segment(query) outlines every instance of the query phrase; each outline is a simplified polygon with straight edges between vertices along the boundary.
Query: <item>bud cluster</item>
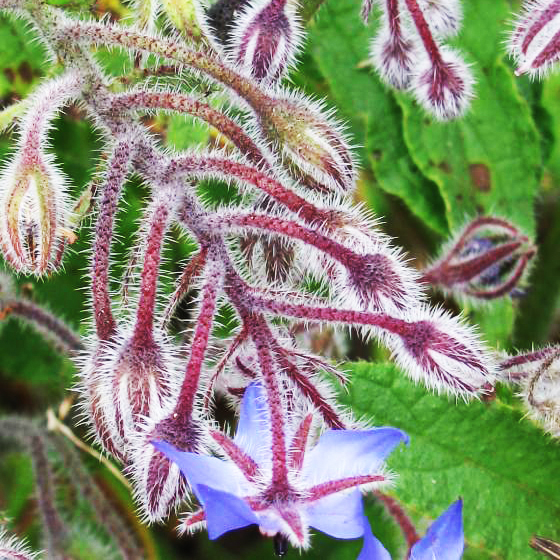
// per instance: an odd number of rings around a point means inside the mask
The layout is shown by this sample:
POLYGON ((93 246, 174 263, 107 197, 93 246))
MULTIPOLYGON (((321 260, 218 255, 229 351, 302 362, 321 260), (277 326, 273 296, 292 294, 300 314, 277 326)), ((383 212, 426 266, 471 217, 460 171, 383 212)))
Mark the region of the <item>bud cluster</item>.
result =
MULTIPOLYGON (((206 519, 211 536, 254 522, 264 534, 305 549, 309 544, 309 525, 339 538, 364 538, 364 554, 379 547, 363 515, 360 492, 388 482, 382 460, 406 435, 393 428, 358 430, 359 422, 339 405, 324 374, 342 379, 334 367, 295 344, 285 331, 291 320, 355 328, 385 344, 406 374, 430 388, 467 398, 483 395, 495 382, 496 364, 472 327, 428 304, 422 281, 484 299, 513 291, 534 251, 527 238, 507 222, 491 218, 477 220, 467 227, 445 256, 420 277, 370 218, 353 206, 351 195, 356 179, 355 158, 342 127, 321 104, 277 85, 293 63, 302 37, 296 2, 288 0, 256 0, 243 4, 220 34, 215 21, 198 10, 201 50, 179 37, 165 37, 150 31, 156 2, 136 2, 140 18, 138 27, 69 18, 50 6, 32 3, 28 15, 42 38, 69 67, 68 75, 48 81, 33 95, 13 163, 6 168, 0 188, 0 203, 5 210, 0 235, 4 257, 16 270, 42 275, 60 264, 68 237, 68 203, 62 181, 48 154, 45 132, 55 112, 70 99, 78 98, 103 134, 105 160, 98 177, 90 267, 92 329, 79 350, 82 414, 98 444, 119 462, 130 479, 144 520, 163 521, 192 491, 202 507, 185 520, 184 529, 200 528, 206 519), (99 46, 118 46, 131 52, 138 62, 153 54, 158 61, 180 65, 220 89, 219 99, 202 99, 183 82, 174 89, 147 83, 118 92, 90 53, 99 46), (140 112, 170 111, 195 117, 222 133, 227 149, 164 151, 139 118, 140 112), (130 265, 118 280, 124 287, 119 294, 112 293, 115 224, 123 206, 125 182, 133 175, 141 177, 150 190, 130 265), (170 298, 163 300, 162 262, 171 228, 183 230, 199 249, 185 264, 170 298), (220 179, 238 187, 242 195, 237 205, 213 209, 199 194, 199 182, 220 179), (198 294, 191 331, 179 340, 168 328, 178 303, 194 288, 198 294), (212 404, 220 393, 240 412, 237 435, 233 438, 218 428, 212 404), (232 337, 215 348, 214 323, 223 302, 233 307, 240 325, 232 337), (348 450, 349 466, 340 474, 334 451, 340 446, 348 450), (304 281, 311 277, 324 285, 324 296, 309 295, 304 281), (347 514, 348 526, 334 527, 328 518, 339 507, 347 514), (225 530, 220 515, 224 508, 234 511, 225 530)), ((396 87, 412 87, 421 103, 441 119, 461 115, 470 100, 472 80, 465 64, 439 41, 459 28, 459 4, 451 1, 387 0, 383 38, 376 42, 382 72, 396 87)), ((449 510, 455 532, 453 549, 463 551, 460 501, 449 510)), ((436 554, 425 542, 418 548, 436 554)))
MULTIPOLYGON (((383 0, 378 3, 382 11, 382 19, 380 28, 372 43, 371 52, 372 61, 382 80, 394 89, 411 91, 418 102, 428 112, 441 120, 448 120, 462 116, 469 106, 473 93, 474 79, 468 66, 463 60, 460 54, 443 43, 444 40, 457 34, 461 24, 462 14, 459 0, 383 0)), ((362 16, 366 24, 374 4, 371 0, 363 0, 362 16)))

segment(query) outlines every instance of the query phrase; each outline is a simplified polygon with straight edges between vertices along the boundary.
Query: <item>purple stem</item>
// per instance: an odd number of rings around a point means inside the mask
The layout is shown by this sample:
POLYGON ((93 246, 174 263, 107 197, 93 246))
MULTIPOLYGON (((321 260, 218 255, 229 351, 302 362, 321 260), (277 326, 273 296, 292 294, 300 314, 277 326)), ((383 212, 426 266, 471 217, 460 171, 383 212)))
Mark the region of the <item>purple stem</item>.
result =
POLYGON ((97 218, 95 238, 93 248, 92 287, 94 314, 97 335, 100 340, 107 340, 115 333, 116 325, 112 312, 109 285, 109 257, 113 232, 114 220, 122 187, 127 177, 131 160, 134 154, 134 143, 129 139, 119 141, 115 146, 108 162, 108 170, 99 205, 99 213, 97 218))

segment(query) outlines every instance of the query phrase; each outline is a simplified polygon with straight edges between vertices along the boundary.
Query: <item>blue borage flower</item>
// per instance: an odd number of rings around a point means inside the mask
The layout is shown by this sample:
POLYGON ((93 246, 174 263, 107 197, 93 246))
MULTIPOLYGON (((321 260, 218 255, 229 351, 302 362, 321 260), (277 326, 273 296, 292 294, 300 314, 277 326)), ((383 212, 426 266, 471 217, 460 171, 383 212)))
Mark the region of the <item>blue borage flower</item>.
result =
POLYGON ((309 546, 309 528, 312 527, 336 538, 345 539, 367 538, 360 559, 383 558, 370 552, 381 546, 372 534, 364 513, 360 489, 369 489, 378 487, 389 479, 383 472, 383 461, 400 442, 408 442, 407 435, 396 428, 384 427, 361 431, 331 430, 323 434, 315 446, 308 450, 311 416, 307 415, 293 432, 289 448, 285 454, 288 475, 286 484, 281 484, 271 476, 273 458, 269 415, 265 392, 260 383, 252 383, 244 393, 238 429, 234 439, 221 444, 230 460, 179 451, 164 441, 153 442, 154 447, 178 464, 203 508, 210 538, 214 539, 228 531, 253 524, 258 525, 262 533, 268 536, 283 535, 295 546, 305 548, 309 546))
MULTIPOLYGON (((229 531, 255 524, 267 536, 283 536, 296 546, 304 548, 309 547, 309 527, 315 528, 338 539, 364 538, 364 544, 358 560, 390 560, 390 555, 372 533, 368 520, 364 513, 360 489, 378 486, 388 480, 382 469, 384 460, 400 442, 408 443, 408 436, 398 429, 387 427, 359 431, 331 430, 324 433, 313 448, 307 450, 311 416, 306 416, 294 433, 286 458, 289 475, 289 484, 281 488, 271 480, 272 445, 265 391, 259 383, 253 383, 245 390, 237 433, 234 438, 221 441, 229 460, 180 451, 165 441, 153 441, 154 447, 178 464, 203 508, 210 539, 215 539, 229 531)), ((410 557, 419 560, 436 558, 457 560, 462 556, 463 540, 461 513, 462 502, 458 500, 431 527, 425 537, 412 547, 410 557)), ((199 522, 204 517, 197 511, 192 518, 199 522)))

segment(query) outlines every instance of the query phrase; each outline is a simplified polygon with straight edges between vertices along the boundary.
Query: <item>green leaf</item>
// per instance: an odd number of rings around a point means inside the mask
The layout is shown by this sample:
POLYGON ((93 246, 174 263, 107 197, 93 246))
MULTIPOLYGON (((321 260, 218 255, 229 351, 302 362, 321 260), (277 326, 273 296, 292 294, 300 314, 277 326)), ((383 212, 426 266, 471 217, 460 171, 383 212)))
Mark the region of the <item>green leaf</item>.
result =
POLYGON ((529 539, 535 533, 559 540, 560 534, 560 488, 557 483, 557 472, 560 459, 560 446, 524 417, 521 412, 501 402, 486 404, 481 402, 455 403, 448 399, 428 394, 423 387, 415 386, 392 364, 353 363, 348 365, 353 380, 348 395, 343 398, 347 404, 351 404, 357 416, 362 415, 373 420, 376 425, 391 425, 406 431, 412 439, 408 447, 401 446, 390 456, 389 465, 398 475, 393 492, 410 514, 418 520, 422 533, 434 519, 459 497, 463 497, 465 533, 469 549, 464 558, 513 560, 539 558, 528 546, 529 539))
POLYGON ((19 97, 27 93, 31 88, 37 77, 43 75, 48 67, 46 54, 41 44, 36 41, 34 35, 22 20, 17 20, 3 16, 0 16, 0 56, 0 97, 19 97))
POLYGON ((368 49, 371 33, 359 19, 359 2, 329 2, 322 7, 316 21, 309 29, 308 50, 328 84, 332 98, 340 110, 339 114, 347 118, 354 143, 366 147, 358 152, 362 163, 371 166, 380 187, 390 193, 398 196, 404 200, 412 212, 438 233, 446 234, 448 230, 442 199, 435 184, 425 178, 419 171, 409 156, 402 134, 402 114, 394 99, 369 68, 359 68, 368 57, 368 49))

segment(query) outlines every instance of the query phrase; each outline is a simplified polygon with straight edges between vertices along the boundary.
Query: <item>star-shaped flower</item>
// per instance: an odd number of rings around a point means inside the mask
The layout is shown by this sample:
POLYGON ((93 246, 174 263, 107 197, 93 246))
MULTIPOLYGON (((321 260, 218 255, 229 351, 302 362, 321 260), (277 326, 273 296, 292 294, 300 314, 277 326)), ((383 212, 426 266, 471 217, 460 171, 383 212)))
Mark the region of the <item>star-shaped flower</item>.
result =
MULTIPOLYGON (((152 442, 156 448, 178 464, 203 508, 210 539, 214 539, 228 531, 254 524, 258 525, 263 534, 287 539, 295 546, 305 548, 309 546, 309 527, 314 528, 336 538, 349 539, 364 537, 364 546, 359 560, 384 560, 390 557, 373 535, 364 513, 360 490, 378 487, 389 479, 383 472, 383 461, 400 442, 408 442, 408 436, 398 429, 387 427, 364 430, 330 430, 323 434, 314 447, 309 448, 309 435, 313 417, 307 414, 298 425, 284 430, 289 445, 279 450, 274 444, 266 393, 260 383, 253 383, 245 391, 236 435, 232 440, 218 431, 211 434, 228 456, 228 460, 180 451, 164 441, 152 442)), ((203 520, 202 512, 195 512, 192 523, 203 520)))

